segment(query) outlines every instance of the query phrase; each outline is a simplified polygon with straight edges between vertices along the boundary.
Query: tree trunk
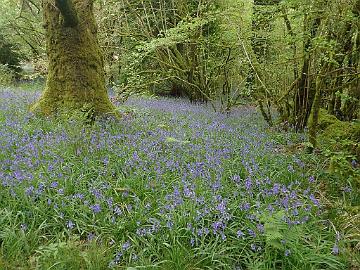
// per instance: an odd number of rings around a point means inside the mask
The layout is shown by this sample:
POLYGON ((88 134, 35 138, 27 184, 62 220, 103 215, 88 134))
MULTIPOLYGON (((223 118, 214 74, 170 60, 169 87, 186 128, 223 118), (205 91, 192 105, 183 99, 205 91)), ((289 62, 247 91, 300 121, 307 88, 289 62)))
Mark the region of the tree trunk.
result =
POLYGON ((312 42, 316 35, 321 22, 321 18, 317 18, 312 21, 309 31, 309 35, 304 42, 304 60, 301 73, 297 87, 295 95, 294 105, 294 117, 293 117, 295 129, 298 131, 303 130, 307 124, 316 90, 314 89, 315 85, 311 79, 309 74, 311 69, 312 60, 312 56, 310 51, 312 46, 312 42))
POLYGON ((349 27, 347 44, 349 44, 346 49, 351 51, 348 61, 348 66, 351 67, 352 71, 349 77, 352 81, 349 86, 348 93, 349 97, 344 103, 344 107, 342 111, 343 116, 343 120, 350 121, 357 118, 359 119, 360 115, 358 114, 360 103, 360 80, 359 76, 360 68, 360 35, 358 31, 360 27, 360 0, 357 0, 354 4, 352 12, 354 17, 352 24, 349 27), (356 34, 356 38, 352 37, 356 34))
POLYGON ((311 145, 310 152, 311 152, 316 148, 317 144, 317 133, 319 114, 321 106, 321 93, 323 86, 324 80, 319 75, 316 80, 316 90, 314 100, 312 105, 311 114, 309 120, 308 127, 309 125, 309 141, 311 145))
POLYGON ((93 0, 43 0, 44 24, 46 31, 46 39, 47 53, 49 61, 48 73, 46 85, 41 97, 37 103, 32 106, 31 111, 45 115, 51 115, 55 113, 66 111, 67 112, 74 110, 91 111, 94 115, 107 114, 115 114, 115 108, 110 101, 107 92, 105 85, 103 60, 97 37, 97 27, 93 12, 93 0))

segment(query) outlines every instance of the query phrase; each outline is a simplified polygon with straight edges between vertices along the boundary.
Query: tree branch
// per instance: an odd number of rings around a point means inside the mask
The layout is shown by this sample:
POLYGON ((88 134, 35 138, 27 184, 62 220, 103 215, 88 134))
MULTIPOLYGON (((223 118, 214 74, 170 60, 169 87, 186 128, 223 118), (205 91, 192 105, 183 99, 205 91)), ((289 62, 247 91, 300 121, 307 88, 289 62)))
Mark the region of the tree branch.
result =
POLYGON ((56 6, 60 11, 64 19, 64 26, 67 27, 76 27, 78 24, 78 17, 75 9, 73 4, 71 0, 56 0, 56 6))

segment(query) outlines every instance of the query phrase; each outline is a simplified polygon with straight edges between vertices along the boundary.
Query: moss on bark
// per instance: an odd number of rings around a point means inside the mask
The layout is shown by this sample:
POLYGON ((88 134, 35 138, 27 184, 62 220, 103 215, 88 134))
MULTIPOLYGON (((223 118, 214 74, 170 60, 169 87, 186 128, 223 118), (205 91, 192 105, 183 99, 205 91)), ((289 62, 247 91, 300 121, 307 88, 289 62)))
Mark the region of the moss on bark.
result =
POLYGON ((115 108, 110 101, 107 92, 105 85, 104 72, 104 67, 101 50, 97 38, 97 27, 93 12, 93 0, 72 0, 72 6, 76 12, 78 20, 78 24, 69 26, 61 12, 54 4, 52 0, 43 1, 44 25, 46 29, 46 43, 49 62, 48 73, 46 85, 41 97, 31 108, 33 112, 45 115, 51 115, 63 111, 70 111, 80 109, 92 110, 96 115, 107 114, 116 115, 115 108))

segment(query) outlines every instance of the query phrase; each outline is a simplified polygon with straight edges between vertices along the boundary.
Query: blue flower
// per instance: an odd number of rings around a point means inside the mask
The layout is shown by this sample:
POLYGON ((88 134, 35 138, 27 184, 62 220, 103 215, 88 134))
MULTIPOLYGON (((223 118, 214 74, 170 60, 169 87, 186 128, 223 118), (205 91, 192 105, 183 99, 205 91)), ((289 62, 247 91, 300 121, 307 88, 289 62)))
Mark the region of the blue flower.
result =
POLYGON ((256 236, 256 234, 253 230, 249 229, 248 230, 249 235, 253 237, 254 239, 256 236))
POLYGON ((332 249, 332 254, 334 255, 338 255, 339 253, 339 248, 337 244, 335 244, 332 249))
POLYGON ((57 188, 59 184, 57 183, 59 182, 52 182, 50 185, 51 188, 57 188))
POLYGON ((237 233, 237 238, 244 238, 245 234, 240 230, 238 230, 237 233))
POLYGON ((95 237, 95 234, 93 233, 88 233, 87 238, 88 241, 92 241, 95 237))
POLYGON ((128 250, 131 246, 131 243, 128 241, 126 242, 122 245, 122 250, 124 251, 128 250))
POLYGON ((316 182, 315 181, 315 177, 314 176, 310 176, 309 178, 309 182, 312 183, 316 182))
POLYGON ((66 227, 69 229, 73 229, 75 225, 70 219, 68 222, 67 220, 66 227))
POLYGON ((100 213, 101 211, 101 206, 99 204, 95 204, 91 206, 90 205, 90 209, 95 213, 100 213))

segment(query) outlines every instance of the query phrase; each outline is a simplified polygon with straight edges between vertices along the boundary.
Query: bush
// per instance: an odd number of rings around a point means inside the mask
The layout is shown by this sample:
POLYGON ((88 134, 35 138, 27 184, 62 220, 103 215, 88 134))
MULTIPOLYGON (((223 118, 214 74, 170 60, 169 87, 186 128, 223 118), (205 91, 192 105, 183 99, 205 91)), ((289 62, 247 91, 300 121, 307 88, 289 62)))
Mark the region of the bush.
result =
POLYGON ((0 64, 0 86, 6 86, 12 84, 14 80, 14 72, 6 65, 0 64))
POLYGON ((22 57, 18 51, 17 52, 16 47, 15 45, 10 43, 1 35, 0 36, 0 64, 5 65, 11 70, 13 71, 13 75, 17 76, 21 71, 20 64, 22 57))
MULTIPOLYGON (((338 121, 330 125, 321 133, 319 137, 319 141, 323 148, 327 148, 334 152, 346 150, 353 154, 358 154, 357 151, 360 141, 360 124, 358 123, 344 122, 337 120, 338 121)), ((360 159, 360 155, 357 155, 357 158, 360 159)))

